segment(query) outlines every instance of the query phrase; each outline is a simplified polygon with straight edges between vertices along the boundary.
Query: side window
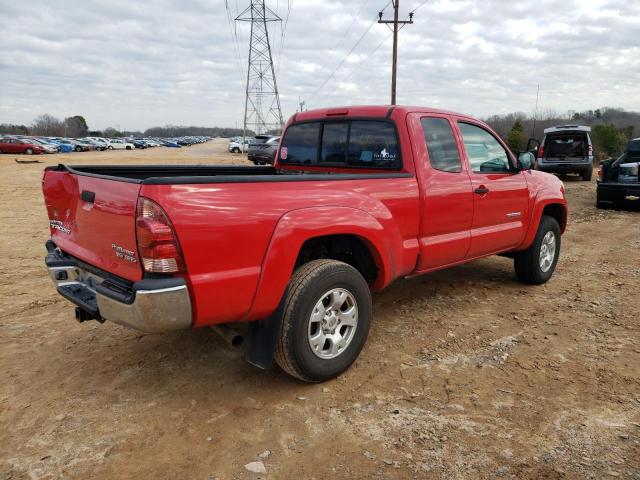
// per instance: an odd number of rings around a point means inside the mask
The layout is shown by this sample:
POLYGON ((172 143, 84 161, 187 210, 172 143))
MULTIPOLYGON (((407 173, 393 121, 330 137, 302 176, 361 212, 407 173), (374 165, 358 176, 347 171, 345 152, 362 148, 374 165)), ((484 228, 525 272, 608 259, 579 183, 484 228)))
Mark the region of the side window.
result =
POLYGON ((344 164, 346 160, 348 135, 349 131, 349 123, 325 123, 323 129, 321 148, 321 162, 340 163, 344 164))
POLYGON ((317 164, 318 145, 320 128, 321 124, 318 122, 311 123, 304 123, 292 125, 287 129, 284 137, 281 143, 280 154, 280 161, 284 164, 317 164))
POLYGON ((351 126, 348 150, 348 165, 351 166, 375 168, 401 168, 400 151, 397 136, 393 124, 387 122, 371 121, 352 121, 351 126))
POLYGON ((461 172, 461 162, 456 142, 449 122, 446 118, 426 117, 421 119, 421 122, 431 165, 434 169, 446 172, 461 172))
POLYGON ((472 171, 478 173, 500 173, 509 172, 510 168, 509 158, 507 153, 500 143, 496 140, 494 136, 485 130, 477 126, 471 124, 459 122, 458 124, 462 134, 470 165, 472 171))

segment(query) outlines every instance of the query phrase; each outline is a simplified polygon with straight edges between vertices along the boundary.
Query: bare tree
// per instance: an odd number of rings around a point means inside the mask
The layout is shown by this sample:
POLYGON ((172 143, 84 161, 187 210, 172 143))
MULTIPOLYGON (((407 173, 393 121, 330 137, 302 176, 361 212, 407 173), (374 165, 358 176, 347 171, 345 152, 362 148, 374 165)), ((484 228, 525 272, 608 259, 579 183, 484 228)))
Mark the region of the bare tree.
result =
POLYGON ((31 128, 32 133, 36 135, 51 136, 59 136, 64 135, 64 127, 62 122, 55 117, 49 114, 44 114, 37 117, 34 121, 31 128))

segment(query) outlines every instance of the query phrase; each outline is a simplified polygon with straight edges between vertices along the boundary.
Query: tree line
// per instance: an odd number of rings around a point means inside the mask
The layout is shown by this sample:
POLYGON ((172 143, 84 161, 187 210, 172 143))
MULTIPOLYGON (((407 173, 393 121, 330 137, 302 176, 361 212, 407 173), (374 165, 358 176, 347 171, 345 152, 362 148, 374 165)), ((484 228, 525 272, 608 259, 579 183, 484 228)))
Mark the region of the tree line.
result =
POLYGON ((622 109, 605 107, 600 109, 583 111, 584 112, 571 111, 561 114, 551 111, 544 112, 538 116, 534 116, 523 113, 513 113, 505 115, 494 115, 485 120, 498 134, 502 136, 513 151, 522 151, 526 148, 527 140, 532 137, 541 140, 544 135, 544 129, 552 126, 572 124, 589 126, 592 128, 591 135, 596 160, 619 156, 623 151, 628 141, 636 136, 640 136, 640 112, 630 112, 622 109))
MULTIPOLYGON (((50 114, 44 114, 37 117, 29 126, 4 123, 0 125, 0 134, 10 134, 78 138, 89 136, 112 138, 129 136, 138 137, 171 137, 194 136, 228 137, 243 136, 243 130, 237 128, 215 127, 181 126, 168 125, 163 127, 153 127, 143 131, 121 131, 111 127, 101 130, 90 130, 85 118, 80 115, 71 116, 62 120, 50 114)), ((247 136, 253 136, 254 132, 248 129, 247 136)))

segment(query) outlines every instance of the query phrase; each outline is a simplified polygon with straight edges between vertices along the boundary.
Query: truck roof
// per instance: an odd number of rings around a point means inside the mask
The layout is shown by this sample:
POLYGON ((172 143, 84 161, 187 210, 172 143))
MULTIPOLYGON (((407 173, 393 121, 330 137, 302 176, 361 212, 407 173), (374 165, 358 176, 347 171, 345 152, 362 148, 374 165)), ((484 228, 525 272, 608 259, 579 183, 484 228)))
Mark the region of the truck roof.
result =
POLYGON ((544 134, 562 131, 579 131, 590 132, 592 127, 580 125, 561 125, 559 126, 555 126, 544 129, 544 134))
POLYGON ((300 121, 332 117, 346 116, 353 117, 379 117, 384 118, 390 116, 392 112, 397 111, 405 113, 435 113, 460 116, 460 117, 473 118, 468 115, 440 109, 428 107, 397 105, 360 105, 356 106, 346 106, 314 109, 296 113, 294 116, 294 121, 300 121))

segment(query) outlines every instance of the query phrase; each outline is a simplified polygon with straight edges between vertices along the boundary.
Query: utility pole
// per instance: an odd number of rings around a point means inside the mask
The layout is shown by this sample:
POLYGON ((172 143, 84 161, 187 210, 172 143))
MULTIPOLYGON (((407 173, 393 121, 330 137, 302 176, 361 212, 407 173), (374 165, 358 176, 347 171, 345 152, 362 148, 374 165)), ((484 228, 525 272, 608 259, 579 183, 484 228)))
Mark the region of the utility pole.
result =
POLYGON ((396 105, 396 88, 397 66, 397 43, 399 30, 408 24, 413 24, 413 12, 409 12, 409 20, 405 20, 399 21, 399 0, 392 0, 392 4, 394 9, 394 16, 393 20, 387 20, 382 18, 384 12, 379 12, 379 17, 378 24, 394 25, 391 28, 393 32, 393 47, 392 70, 391 101, 391 105, 396 105))
POLYGON ((303 112, 304 110, 306 105, 306 101, 302 99, 299 96, 299 106, 300 110, 298 111, 303 112))
POLYGON ((246 137, 247 128, 251 128, 257 134, 265 133, 270 130, 281 129, 283 125, 283 120, 271 49, 269 41, 268 22, 282 22, 278 15, 265 5, 265 0, 251 0, 249 5, 235 20, 239 22, 251 22, 251 28, 246 87, 243 142, 246 137))

